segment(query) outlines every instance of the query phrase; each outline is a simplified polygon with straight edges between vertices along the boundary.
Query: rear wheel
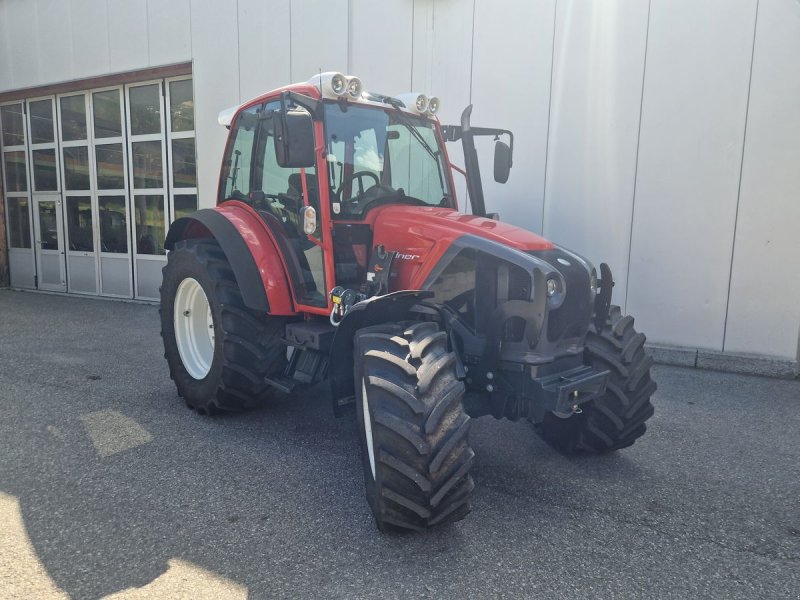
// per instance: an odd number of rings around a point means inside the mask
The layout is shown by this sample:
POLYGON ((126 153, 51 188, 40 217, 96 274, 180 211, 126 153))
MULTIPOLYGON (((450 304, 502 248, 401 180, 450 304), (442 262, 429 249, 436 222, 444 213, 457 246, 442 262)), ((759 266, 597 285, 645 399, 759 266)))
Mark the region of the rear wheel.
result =
POLYGON ((241 410, 257 405, 271 390, 264 382, 264 377, 280 372, 285 365, 285 346, 280 342, 286 319, 272 317, 246 308, 227 258, 214 240, 181 240, 168 255, 168 262, 163 271, 160 312, 162 337, 171 378, 175 381, 178 393, 190 407, 204 414, 241 410))
POLYGON ((421 530, 463 519, 470 511, 469 498, 474 485, 469 472, 475 457, 467 438, 470 421, 463 408, 464 384, 455 377, 455 355, 447 350, 447 337, 434 322, 405 325, 382 325, 359 330, 355 337, 355 377, 358 415, 367 498, 380 530, 421 530))
POLYGON ((647 431, 645 422, 655 413, 650 399, 657 386, 650 376, 650 371, 653 361, 643 348, 645 335, 635 332, 633 316, 623 316, 618 306, 612 306, 608 318, 599 331, 592 323, 586 340, 585 362, 599 370, 610 370, 606 394, 583 405, 581 412, 564 419, 554 414, 549 414, 535 427, 543 439, 559 451, 566 453, 605 453, 630 446, 647 431))

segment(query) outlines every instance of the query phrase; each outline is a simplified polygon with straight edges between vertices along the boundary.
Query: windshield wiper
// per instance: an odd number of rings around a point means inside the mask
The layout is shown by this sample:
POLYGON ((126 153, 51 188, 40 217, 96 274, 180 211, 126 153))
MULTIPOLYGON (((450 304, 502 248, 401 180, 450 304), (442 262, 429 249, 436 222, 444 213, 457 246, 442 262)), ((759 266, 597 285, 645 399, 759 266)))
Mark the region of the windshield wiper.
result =
MULTIPOLYGON (((434 151, 424 138, 415 125, 401 109, 399 101, 386 97, 384 101, 390 105, 401 124, 405 126, 413 136, 434 160, 437 166, 437 174, 439 178, 440 186, 444 192, 445 186, 442 170, 442 165, 439 159, 440 152, 438 150, 434 151)), ((445 192, 444 197, 449 198, 450 194, 445 192)))
POLYGON ((409 131, 413 136, 423 147, 431 157, 438 161, 438 151, 434 151, 421 134, 418 129, 409 118, 405 115, 397 103, 389 102, 393 109, 398 119, 409 131))

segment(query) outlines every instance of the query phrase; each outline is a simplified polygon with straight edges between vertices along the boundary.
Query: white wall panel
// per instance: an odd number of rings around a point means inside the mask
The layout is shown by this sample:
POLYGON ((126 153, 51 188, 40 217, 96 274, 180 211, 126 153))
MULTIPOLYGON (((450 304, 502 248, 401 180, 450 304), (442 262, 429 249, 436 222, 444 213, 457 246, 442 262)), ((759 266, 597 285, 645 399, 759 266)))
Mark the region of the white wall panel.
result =
POLYGON ((350 39, 351 73, 361 78, 367 90, 388 94, 395 94, 409 91, 411 87, 412 42, 413 34, 413 2, 408 0, 385 0, 378 2, 371 0, 350 0, 351 24, 350 39))
POLYGON ((761 0, 759 7, 738 216, 725 344, 726 351, 768 354, 789 358, 797 358, 800 321, 800 278, 796 275, 800 254, 800 65, 800 3, 786 0, 761 0))
POLYGON ((653 342, 719 349, 722 345, 739 178, 756 4, 754 0, 716 0, 699 3, 691 0, 652 0, 633 224, 627 307, 653 342))
POLYGON ((236 41, 238 22, 236 11, 221 11, 214 0, 193 0, 191 8, 191 27, 194 64, 193 69, 199 203, 200 207, 212 207, 216 201, 216 190, 222 154, 228 131, 217 123, 217 115, 222 110, 239 103, 238 45, 234 43, 220 43, 220 32, 229 32, 230 38, 236 41))
POLYGON ((601 262, 608 262, 616 279, 615 303, 624 301, 630 243, 630 234, 648 19, 649 0, 615 0, 607 2, 585 2, 567 0, 558 3, 556 27, 544 220, 544 234, 560 244, 584 255, 597 265, 601 262))
POLYGON ((39 79, 38 44, 31 44, 31 40, 37 40, 37 19, 35 2, 29 2, 18 0, 5 3, 6 17, 8 21, 7 32, 7 40, 8 58, 10 62, 11 82, 10 89, 27 87, 38 84, 39 79))
POLYGON ((266 3, 261 0, 238 0, 239 47, 240 99, 244 101, 273 89, 290 83, 290 0, 282 0, 266 3))
POLYGON ((473 24, 473 2, 469 0, 414 0, 413 58, 412 87, 413 91, 437 96, 442 99, 441 122, 458 122, 462 110, 470 101, 473 24))
POLYGON ((35 39, 38 47, 39 63, 39 75, 37 84, 45 84, 66 81, 74 78, 73 55, 73 43, 71 25, 71 4, 62 0, 38 0, 36 4, 38 29, 35 39))
MULTIPOLYGON (((471 76, 474 2, 467 0, 450 1, 445 0, 414 0, 412 76, 412 91, 438 96, 442 102, 439 117, 443 124, 459 124, 462 110, 471 102, 471 76)), ((454 174, 457 195, 461 212, 469 212, 464 178, 459 174, 454 174)), ((452 162, 462 167, 464 163, 460 143, 452 144, 447 147, 452 162)))
MULTIPOLYGON (((189 0, 147 0, 147 13, 149 60, 150 67, 177 63, 192 60, 192 40, 191 23, 194 9, 205 13, 197 16, 213 20, 220 14, 220 23, 227 23, 227 18, 230 13, 235 13, 233 2, 205 2, 196 5, 189 0)), ((220 46, 235 43, 236 29, 226 29, 220 28, 213 43, 220 46)))
POLYGON ((73 39, 73 78, 81 78, 97 75, 106 74, 110 71, 109 56, 109 41, 107 7, 106 2, 99 2, 95 0, 71 0, 71 27, 73 39))
POLYGON ((472 121, 475 125, 509 129, 515 134, 514 165, 508 181, 504 186, 493 181, 493 161, 494 143, 491 138, 479 138, 476 144, 480 160, 487 210, 500 213, 501 218, 510 220, 528 229, 540 231, 541 227, 548 120, 555 11, 556 0, 535 0, 524 4, 513 0, 478 0, 476 6, 472 77, 472 121))
POLYGON ((13 87, 12 71, 12 63, 10 53, 10 49, 8 32, 9 26, 7 6, 6 2, 0 2, 0 91, 5 91, 13 87))
POLYGON ((108 4, 109 69, 113 72, 118 72, 144 68, 148 66, 147 0, 126 0, 121 2, 112 0, 108 4))
POLYGON ((291 82, 305 81, 320 70, 324 71, 344 71, 348 69, 348 0, 306 0, 291 3, 291 82))

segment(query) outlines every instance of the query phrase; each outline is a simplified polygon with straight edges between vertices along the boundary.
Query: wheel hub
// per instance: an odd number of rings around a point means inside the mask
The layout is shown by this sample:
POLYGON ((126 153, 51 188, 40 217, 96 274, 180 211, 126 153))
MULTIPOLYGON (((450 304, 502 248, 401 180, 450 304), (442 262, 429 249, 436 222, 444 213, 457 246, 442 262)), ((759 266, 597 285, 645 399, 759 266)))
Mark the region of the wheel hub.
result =
POLYGON ((213 317, 208 299, 202 287, 198 281, 192 278, 186 278, 180 283, 176 292, 174 306, 174 326, 176 343, 181 360, 189 375, 195 379, 200 380, 207 376, 213 363, 215 340, 213 317))

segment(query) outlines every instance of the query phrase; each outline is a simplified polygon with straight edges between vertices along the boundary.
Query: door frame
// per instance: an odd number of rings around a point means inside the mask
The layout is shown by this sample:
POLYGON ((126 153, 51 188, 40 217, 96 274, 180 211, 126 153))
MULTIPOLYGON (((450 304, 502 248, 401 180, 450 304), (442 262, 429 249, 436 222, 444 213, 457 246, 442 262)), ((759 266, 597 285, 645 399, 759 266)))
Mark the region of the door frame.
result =
POLYGON ((32 205, 34 217, 33 227, 34 231, 34 252, 38 275, 38 289, 47 291, 66 292, 67 288, 66 263, 62 205, 61 197, 50 194, 32 194, 32 205), (58 248, 54 250, 42 248, 39 205, 48 202, 54 203, 54 213, 56 217, 56 238, 58 248), (46 252, 49 256, 55 255, 59 257, 60 285, 43 283, 42 255, 46 252))

